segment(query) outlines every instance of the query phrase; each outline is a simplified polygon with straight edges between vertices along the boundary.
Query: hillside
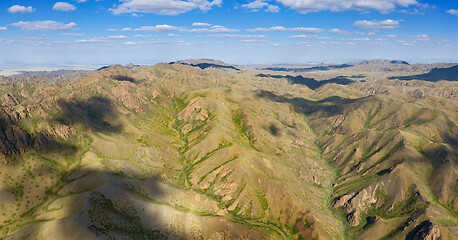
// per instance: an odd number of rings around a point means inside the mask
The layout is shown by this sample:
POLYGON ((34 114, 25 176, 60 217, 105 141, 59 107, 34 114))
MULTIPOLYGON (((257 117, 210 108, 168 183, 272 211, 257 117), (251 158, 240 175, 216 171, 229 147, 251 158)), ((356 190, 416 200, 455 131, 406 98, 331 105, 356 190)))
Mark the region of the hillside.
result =
POLYGON ((457 178, 458 174, 458 83, 451 81, 428 82, 420 79, 405 81, 389 77, 419 75, 438 66, 407 64, 401 61, 352 64, 342 67, 331 65, 321 69, 288 71, 268 69, 260 70, 237 67, 217 61, 189 61, 168 64, 128 67, 114 65, 71 79, 57 77, 50 81, 17 81, 0 86, 0 168, 0 239, 370 239, 454 239, 458 230, 457 178))

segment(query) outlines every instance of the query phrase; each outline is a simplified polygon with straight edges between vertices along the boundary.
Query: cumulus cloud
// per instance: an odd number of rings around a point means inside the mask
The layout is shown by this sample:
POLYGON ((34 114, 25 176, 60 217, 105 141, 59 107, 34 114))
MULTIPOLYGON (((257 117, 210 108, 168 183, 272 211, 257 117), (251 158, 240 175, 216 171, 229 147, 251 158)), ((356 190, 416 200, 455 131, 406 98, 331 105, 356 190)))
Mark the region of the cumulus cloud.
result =
POLYGON ((201 28, 186 30, 187 32, 200 33, 226 33, 237 32, 240 30, 227 28, 226 27, 218 25, 216 25, 209 28, 201 28))
POLYGON ((0 27, 0 31, 3 31, 9 29, 6 27, 0 27))
POLYGON ((60 11, 72 11, 76 10, 76 7, 73 5, 69 3, 65 2, 56 2, 52 8, 53 10, 60 11))
POLYGON ((198 23, 193 23, 192 26, 201 27, 207 27, 212 25, 208 23, 196 22, 198 23))
POLYGON ((176 15, 184 13, 195 9, 199 9, 202 11, 206 11, 216 6, 220 6, 222 4, 222 0, 157 0, 153 1, 143 0, 120 0, 122 3, 114 8, 110 9, 115 15, 126 13, 152 13, 162 15, 176 15))
POLYGON ((264 40, 252 39, 242 39, 244 40, 240 40, 237 42, 246 43, 255 43, 264 42, 264 40))
POLYGON ((28 13, 32 13, 36 10, 30 6, 26 7, 24 6, 18 5, 14 5, 7 9, 11 13, 23 13, 21 14, 28 13))
POLYGON ((255 0, 255 1, 245 4, 242 5, 243 8, 252 12, 257 12, 262 9, 265 9, 266 12, 271 12, 275 13, 279 11, 279 7, 268 3, 268 0, 255 0))
POLYGON ((334 28, 335 29, 331 29, 327 32, 339 34, 341 35, 348 36, 352 35, 352 33, 348 31, 345 31, 340 29, 334 28))
POLYGON ((294 35, 289 37, 293 38, 306 39, 317 39, 321 40, 330 39, 330 37, 321 37, 317 35, 313 35, 315 34, 311 35, 294 35))
POLYGON ((115 36, 99 37, 93 39, 100 40, 111 40, 122 39, 126 39, 129 37, 122 35, 115 35, 115 36))
POLYGON ((83 39, 77 40, 73 43, 79 44, 83 44, 98 43, 111 43, 107 40, 94 38, 92 39, 83 39))
POLYGON ((248 29, 245 31, 250 32, 260 32, 277 31, 287 31, 288 29, 282 26, 273 26, 275 27, 266 28, 262 28, 248 29))
POLYGON ((230 34, 209 34, 211 35, 206 35, 206 37, 221 38, 266 38, 266 36, 264 35, 248 35, 230 34))
POLYGON ((43 31, 62 30, 69 30, 74 29, 77 25, 76 23, 72 22, 66 24, 59 22, 52 21, 48 20, 49 21, 22 21, 15 23, 11 24, 12 26, 21 28, 21 30, 30 31, 43 31))
POLYGON ((290 8, 304 14, 311 12, 316 12, 324 10, 337 11, 356 10, 358 11, 375 10, 382 12, 389 12, 395 10, 398 6, 402 7, 406 7, 418 4, 417 0, 277 0, 277 1, 290 8))
POLYGON ((266 10, 264 11, 268 12, 275 13, 279 12, 279 7, 275 5, 268 5, 266 10))
POLYGON ((181 29, 178 27, 168 25, 164 24, 165 25, 147 26, 143 26, 139 28, 135 29, 135 31, 146 31, 159 32, 176 31, 181 29))
POLYGON ((311 28, 299 27, 295 27, 297 28, 292 28, 288 29, 289 31, 298 32, 313 33, 317 33, 325 31, 323 30, 325 29, 317 28, 311 28))
POLYGON ((123 32, 127 31, 131 31, 134 29, 130 28, 124 28, 119 31, 125 31, 123 32))
POLYGON ((388 19, 387 20, 377 21, 373 20, 373 21, 364 20, 360 20, 353 23, 354 26, 367 29, 392 29, 398 27, 399 27, 399 21, 388 19))
POLYGON ((313 33, 317 33, 325 31, 323 30, 325 29, 317 28, 299 27, 292 28, 288 28, 281 26, 273 26, 275 27, 263 28, 248 29, 245 31, 250 32, 259 32, 278 31, 291 31, 296 32, 313 33))
POLYGON ((450 9, 446 11, 448 13, 452 15, 454 15, 458 16, 458 10, 454 9, 450 9))

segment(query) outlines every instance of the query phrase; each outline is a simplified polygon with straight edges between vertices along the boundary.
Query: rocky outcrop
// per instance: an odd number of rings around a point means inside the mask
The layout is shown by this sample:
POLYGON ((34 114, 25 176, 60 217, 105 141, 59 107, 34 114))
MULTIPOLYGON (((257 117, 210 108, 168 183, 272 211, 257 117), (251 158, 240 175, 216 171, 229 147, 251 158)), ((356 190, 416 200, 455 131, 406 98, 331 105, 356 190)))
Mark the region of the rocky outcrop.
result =
POLYGON ((357 226, 360 224, 360 220, 361 214, 368 210, 372 205, 377 203, 376 191, 379 187, 378 183, 377 185, 366 188, 359 192, 347 194, 335 200, 333 204, 333 208, 343 207, 347 215, 347 222, 352 226, 357 226))
POLYGON ((428 221, 424 221, 418 225, 409 232, 406 237, 406 240, 435 240, 440 238, 440 232, 438 226, 427 220, 428 221))

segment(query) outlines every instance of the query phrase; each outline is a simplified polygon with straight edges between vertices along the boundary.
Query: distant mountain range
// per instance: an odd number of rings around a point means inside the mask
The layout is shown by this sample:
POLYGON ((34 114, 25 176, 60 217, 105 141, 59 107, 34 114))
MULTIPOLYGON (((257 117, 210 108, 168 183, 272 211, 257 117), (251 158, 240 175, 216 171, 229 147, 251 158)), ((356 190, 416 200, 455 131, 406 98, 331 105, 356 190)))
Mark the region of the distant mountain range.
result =
POLYGON ((206 59, 161 63, 153 66, 113 65, 89 72, 69 71, 27 73, 3 79, 0 91, 0 239, 317 239, 456 239, 458 220, 458 107, 457 82, 450 77, 457 67, 445 64, 406 64, 402 62, 377 61, 326 70, 289 73, 283 71, 261 70, 206 59), (399 80, 398 75, 409 76, 420 81, 399 80), (447 81, 428 81, 429 77, 447 81))

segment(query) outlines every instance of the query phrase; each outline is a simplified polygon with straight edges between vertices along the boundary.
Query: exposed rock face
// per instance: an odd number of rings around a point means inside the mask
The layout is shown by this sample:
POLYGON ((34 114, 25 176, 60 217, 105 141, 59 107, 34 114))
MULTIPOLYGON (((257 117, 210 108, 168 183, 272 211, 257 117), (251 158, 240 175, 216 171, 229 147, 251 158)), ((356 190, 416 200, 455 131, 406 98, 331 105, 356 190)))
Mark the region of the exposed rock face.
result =
POLYGON ((0 162, 6 162, 6 156, 16 154, 20 154, 24 153, 31 143, 31 137, 29 133, 21 128, 17 126, 12 123, 10 115, 2 109, 0 111, 0 162))
POLYGON ((409 240, 435 240, 440 238, 440 232, 437 225, 434 224, 428 220, 424 221, 418 225, 407 234, 406 239, 409 240))
MULTIPOLYGON (((327 84, 314 90, 279 79, 254 77, 264 72, 254 70, 238 71, 213 69, 205 70, 181 64, 159 64, 155 66, 111 66, 78 80, 43 83, 32 81, 0 86, 0 147, 0 155, 11 164, 0 164, 0 239, 26 239, 36 235, 40 239, 92 239, 104 237, 114 239, 340 239, 347 237, 358 239, 454 239, 454 226, 458 225, 455 215, 458 205, 456 189, 457 170, 458 118, 456 95, 438 97, 437 93, 449 89, 455 90, 458 82, 385 81, 390 72, 366 77, 367 82, 354 82, 350 85, 327 84)), ((321 72, 310 76, 319 80, 345 78, 321 72)), ((339 69, 354 69, 344 75, 355 74, 355 67, 370 69, 376 62, 339 69)), ((385 62, 383 68, 393 65, 400 71, 411 66, 406 64, 385 62)))
POLYGON ((352 226, 356 226, 360 224, 360 216, 374 204, 377 203, 376 192, 380 185, 376 185, 373 187, 371 186, 365 189, 360 192, 347 194, 338 199, 334 200, 334 207, 336 208, 340 207, 344 207, 344 210, 347 214, 347 222, 352 226))

